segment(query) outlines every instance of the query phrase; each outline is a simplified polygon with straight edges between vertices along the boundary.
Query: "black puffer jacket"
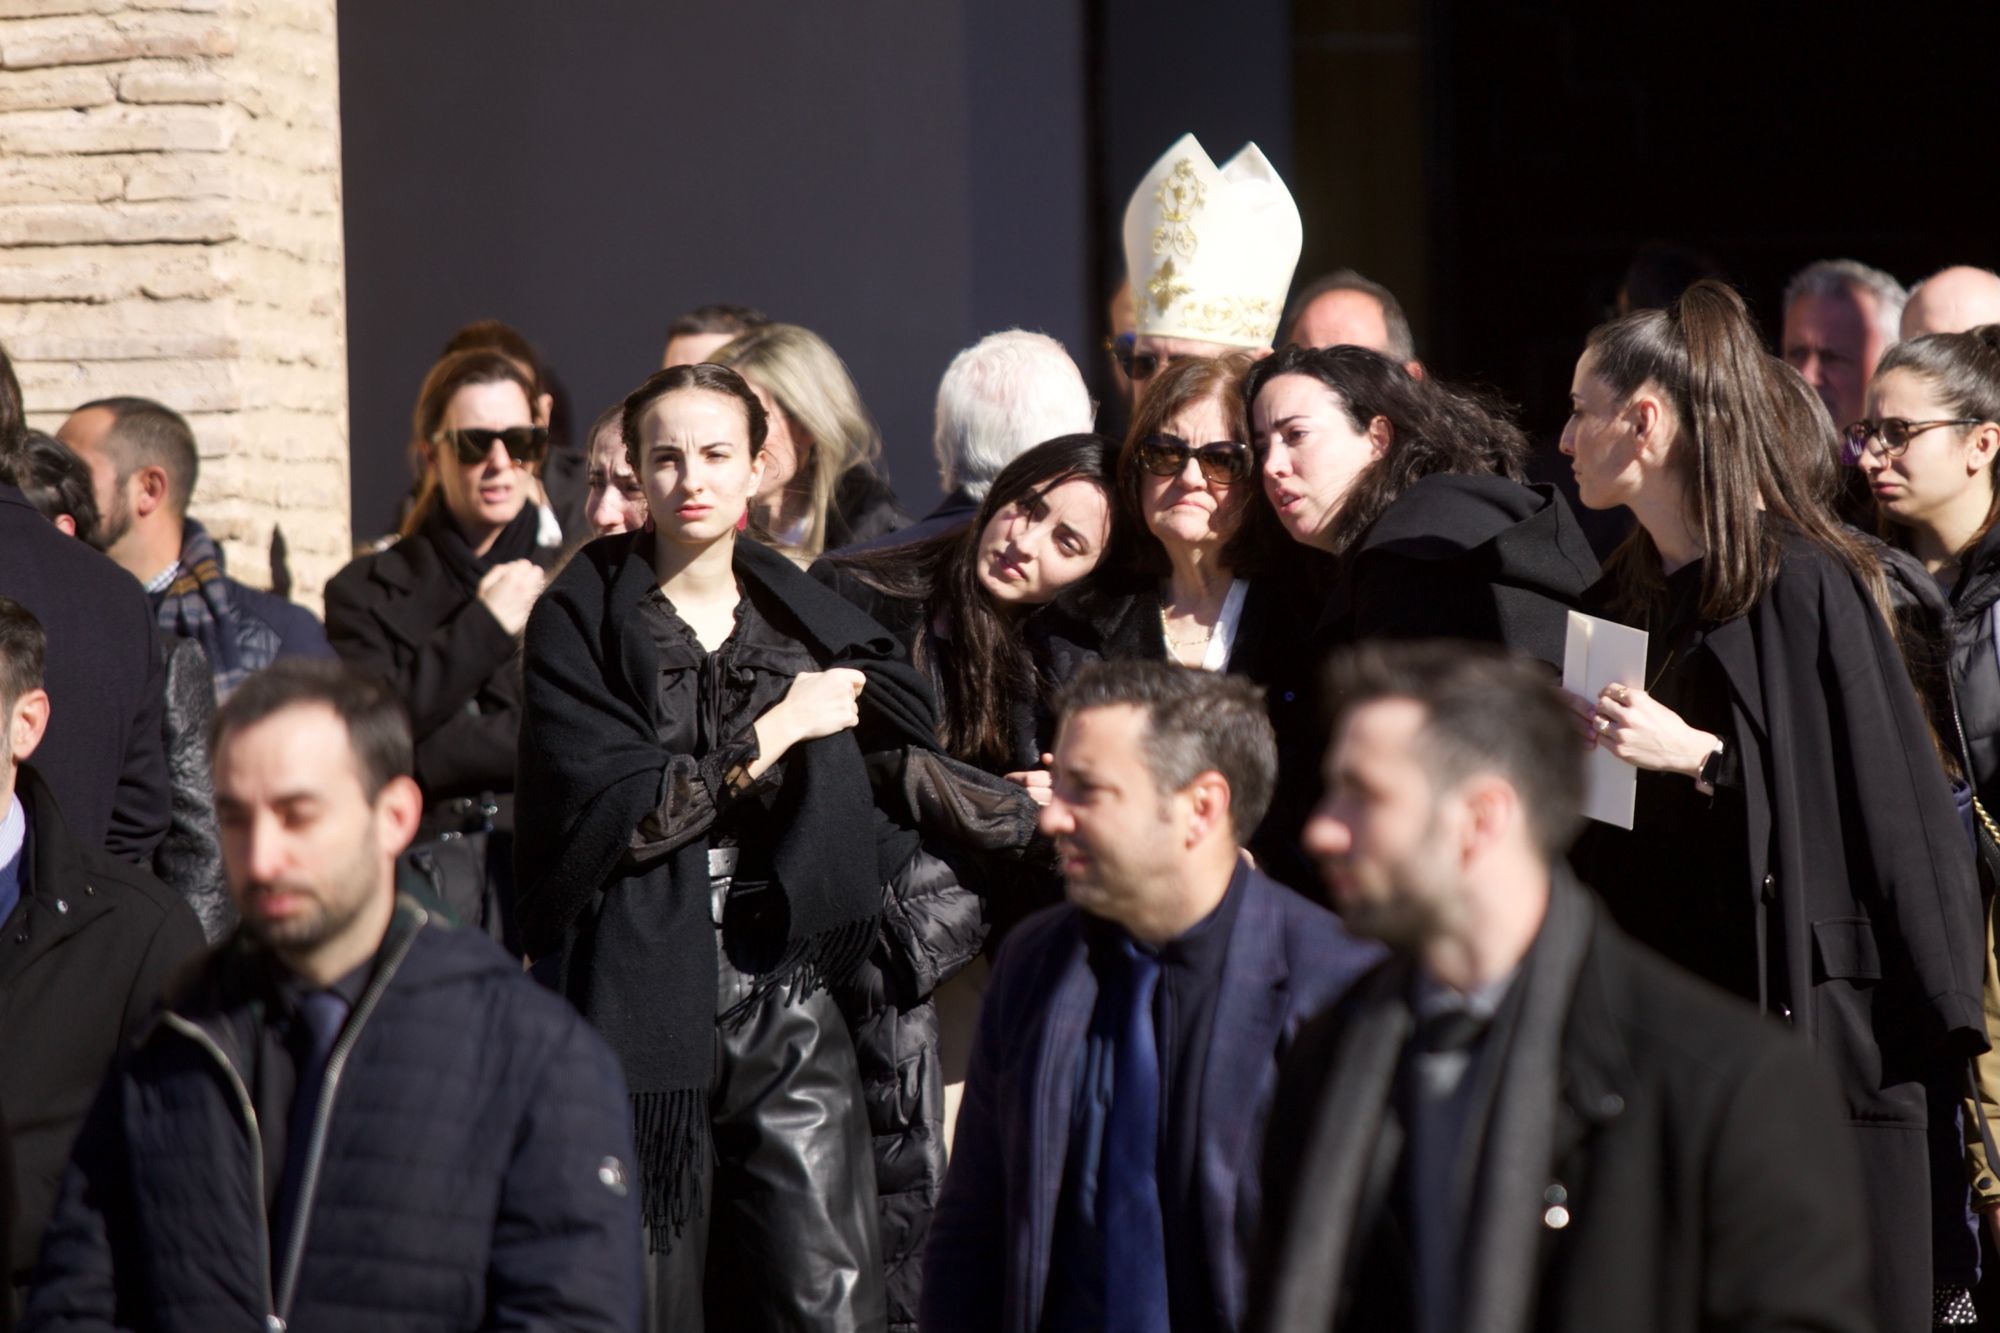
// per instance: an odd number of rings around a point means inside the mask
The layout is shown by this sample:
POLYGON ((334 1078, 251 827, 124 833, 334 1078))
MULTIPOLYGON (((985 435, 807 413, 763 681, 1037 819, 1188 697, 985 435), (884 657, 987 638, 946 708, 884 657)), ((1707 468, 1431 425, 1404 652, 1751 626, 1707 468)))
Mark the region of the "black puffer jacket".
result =
POLYGON ((1913 555, 1897 548, 1881 548, 1892 602, 1904 624, 1904 645, 1913 654, 1913 674, 1932 712, 1935 725, 1955 751, 1959 746, 1944 687, 1948 683, 1964 727, 1964 747, 1973 782, 1988 811, 2000 810, 2000 642, 1996 642, 1996 605, 2000 605, 2000 525, 1994 525, 1964 558, 1959 578, 1948 594, 1913 555))
POLYGON ((272 1264, 257 1132, 247 1116, 254 1063, 244 1031, 264 965, 242 937, 214 953, 170 995, 167 1011, 107 1081, 79 1141, 44 1243, 23 1328, 51 1333, 202 1333, 269 1328, 418 1333, 497 1328, 637 1333, 642 1290, 639 1217, 628 1183, 632 1141, 627 1096, 615 1058, 571 1006, 525 979, 515 962, 476 932, 445 927, 404 898, 335 1054, 322 1099, 323 1166, 300 1193, 303 1243, 272 1264))

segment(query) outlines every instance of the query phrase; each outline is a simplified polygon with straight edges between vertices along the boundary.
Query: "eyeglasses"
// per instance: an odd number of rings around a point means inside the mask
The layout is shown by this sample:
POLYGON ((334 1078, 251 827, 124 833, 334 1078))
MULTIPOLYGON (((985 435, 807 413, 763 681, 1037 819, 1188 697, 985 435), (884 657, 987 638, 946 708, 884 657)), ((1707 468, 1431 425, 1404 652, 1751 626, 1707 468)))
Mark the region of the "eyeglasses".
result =
POLYGON ((1135 384, 1149 379, 1164 366, 1187 358, 1186 354, 1163 355, 1151 352, 1136 352, 1135 347, 1136 335, 1129 333, 1105 339, 1104 345, 1127 378, 1135 384))
POLYGON ((1877 421, 1863 419, 1850 424, 1844 432, 1843 460, 1849 465, 1858 465, 1868 453, 1870 440, 1880 438, 1884 458, 1896 458, 1904 454, 1913 436, 1939 427, 1981 424, 1979 419, 1948 419, 1914 422, 1898 418, 1887 418, 1877 421))
POLYGON ((1251 474, 1253 457, 1248 444, 1233 441, 1215 442, 1195 447, 1176 435, 1160 432, 1140 441, 1135 449, 1134 457, 1140 467, 1156 477, 1175 477, 1183 472, 1190 457, 1194 458, 1202 476, 1211 483, 1226 484, 1242 482, 1251 474))
POLYGON ((517 462, 526 465, 541 461, 546 448, 548 429, 541 426, 518 426, 501 430, 485 428, 467 428, 439 431, 434 438, 436 443, 453 445, 462 466, 474 464, 486 459, 496 441, 503 444, 509 456, 517 462))

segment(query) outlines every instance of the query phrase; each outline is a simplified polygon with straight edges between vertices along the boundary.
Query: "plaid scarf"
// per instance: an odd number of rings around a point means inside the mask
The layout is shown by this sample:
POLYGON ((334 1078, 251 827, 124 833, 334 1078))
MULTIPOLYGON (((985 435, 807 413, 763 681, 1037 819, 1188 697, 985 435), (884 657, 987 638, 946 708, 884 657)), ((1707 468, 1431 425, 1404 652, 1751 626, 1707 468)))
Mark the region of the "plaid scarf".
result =
POLYGON ((273 662, 280 652, 280 635, 261 619, 237 614, 235 585, 226 576, 222 551, 197 521, 186 519, 177 575, 164 591, 152 597, 158 626, 171 635, 195 640, 202 646, 211 664, 218 698, 224 698, 248 676, 273 662))

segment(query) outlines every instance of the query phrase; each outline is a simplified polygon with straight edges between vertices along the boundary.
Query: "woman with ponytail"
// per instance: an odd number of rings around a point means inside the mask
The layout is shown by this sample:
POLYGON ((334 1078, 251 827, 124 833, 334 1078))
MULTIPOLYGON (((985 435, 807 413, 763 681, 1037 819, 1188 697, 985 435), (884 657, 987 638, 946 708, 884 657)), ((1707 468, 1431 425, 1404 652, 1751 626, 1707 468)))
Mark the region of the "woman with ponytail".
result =
POLYGON ((1603 613, 1650 632, 1645 681, 1614 684, 1577 707, 1592 741, 1640 769, 1633 829, 1591 826, 1576 860, 1626 928, 1655 948, 1803 1031, 1841 1083, 1857 1135, 1872 1243, 1873 1327, 1887 1332, 1929 1328, 1935 1281, 1952 1273, 1933 1243, 1934 1219, 1964 1221, 1964 1179, 1934 1176, 1931 1138, 1954 1118, 1964 1059, 1984 1048, 1978 896, 1971 851, 1897 643, 1883 612, 1881 567, 1865 539, 1830 516, 1830 470, 1803 460, 1828 434, 1822 413, 1802 420, 1799 394, 1768 355, 1741 299, 1722 283, 1700 281, 1671 308, 1632 314, 1594 330, 1576 367, 1562 450, 1573 459, 1582 502, 1595 510, 1623 504, 1638 521, 1593 598, 1603 613))
MULTIPOLYGON (((1994 624, 2000 612, 2000 495, 1994 484, 1994 460, 2000 452, 2000 325, 1928 336, 1900 343, 1885 355, 1869 387, 1866 419, 1847 425, 1843 456, 1866 480, 1886 540, 1890 586, 1938 736, 1960 782, 1956 785, 1967 830, 1985 846, 1987 863, 1981 886, 1986 915, 1985 988, 1989 1032, 2000 1030, 2000 979, 1992 947, 1994 897, 1992 812, 2000 809, 2000 659, 1994 624)), ((1967 1104, 1962 1134, 1975 1206, 1993 1222, 2000 1217, 2000 1188, 1979 1122, 2000 1118, 2000 1054, 1988 1052, 1977 1064, 1979 1106, 1967 1104)))

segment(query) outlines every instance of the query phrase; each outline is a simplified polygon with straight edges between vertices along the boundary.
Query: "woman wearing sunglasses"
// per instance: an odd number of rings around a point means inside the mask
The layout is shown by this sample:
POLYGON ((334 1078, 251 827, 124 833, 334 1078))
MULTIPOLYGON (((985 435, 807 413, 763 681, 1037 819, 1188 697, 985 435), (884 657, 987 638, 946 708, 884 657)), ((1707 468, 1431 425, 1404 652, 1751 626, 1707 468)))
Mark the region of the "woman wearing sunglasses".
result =
POLYGON ((512 801, 520 696, 518 639, 558 548, 556 532, 533 497, 547 429, 535 422, 533 382, 511 359, 493 350, 474 350, 447 355, 426 376, 413 416, 413 442, 428 455, 427 479, 395 545, 351 562, 326 587, 327 630, 341 658, 390 682, 409 708, 416 745, 416 775, 426 797, 425 820, 410 854, 461 917, 514 947, 511 921, 512 801))
POLYGON ((1290 345, 1253 368, 1247 392, 1264 497, 1290 539, 1331 558, 1319 565, 1324 591, 1314 639, 1321 652, 1361 639, 1449 637, 1498 643, 1561 666, 1567 614, 1598 576, 1598 567, 1573 513, 1552 487, 1521 482, 1529 445, 1517 426, 1472 394, 1407 372, 1403 365, 1367 348, 1340 345, 1316 350, 1290 345))
MULTIPOLYGON (((1262 685, 1278 736, 1311 732, 1312 670, 1299 608, 1303 585, 1282 559, 1283 538, 1255 494, 1255 463, 1245 432, 1243 385, 1252 360, 1244 354, 1220 358, 1190 357, 1161 365, 1141 396, 1117 463, 1116 489, 1131 537, 1124 558, 1078 588, 1069 590, 1028 625, 1031 653, 1047 679, 1060 686, 1095 658, 1171 661, 1193 668, 1239 673, 1262 685)), ((1270 875, 1313 893, 1317 878, 1288 830, 1278 837, 1279 822, 1268 818, 1249 844, 1270 875)))
POLYGON ((1856 1129, 1871 1237, 1872 1328, 1929 1328, 1934 1286, 1964 1285, 1953 1254, 1933 1239, 1965 1236, 1966 1188, 1949 1145, 1940 1171, 1932 1148, 1950 1140, 1968 1056, 1984 1046, 1980 911, 1971 847, 1888 621, 1880 563, 1865 540, 1832 517, 1834 429, 1796 373, 1769 356, 1740 296, 1705 279, 1667 309, 1635 313, 1594 330, 1576 367, 1562 452, 1572 457, 1583 504, 1629 507, 1637 522, 1592 598, 1606 613, 1650 632, 1645 680, 1617 683, 1577 707, 1592 743, 1640 769, 1633 828, 1592 825, 1575 858, 1623 926, 1647 944, 1801 1030, 1837 1079, 1856 1129))

